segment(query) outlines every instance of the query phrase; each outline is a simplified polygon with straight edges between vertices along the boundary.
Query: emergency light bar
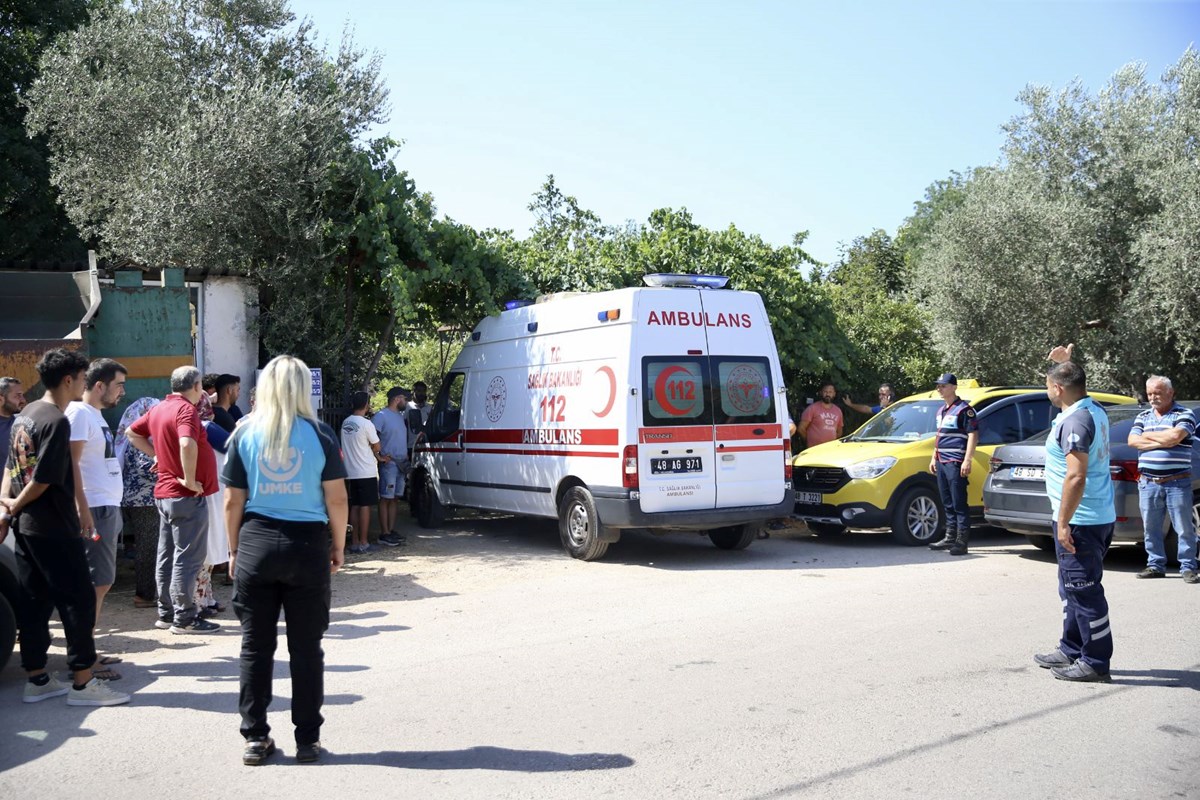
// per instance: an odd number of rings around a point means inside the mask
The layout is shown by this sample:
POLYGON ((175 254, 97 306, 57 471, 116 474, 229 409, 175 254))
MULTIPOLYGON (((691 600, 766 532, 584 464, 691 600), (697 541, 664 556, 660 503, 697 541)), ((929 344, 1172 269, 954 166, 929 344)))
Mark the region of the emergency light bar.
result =
POLYGON ((713 275, 698 275, 671 273, 656 273, 643 276, 644 285, 654 287, 685 287, 723 289, 727 287, 729 278, 725 276, 713 275))

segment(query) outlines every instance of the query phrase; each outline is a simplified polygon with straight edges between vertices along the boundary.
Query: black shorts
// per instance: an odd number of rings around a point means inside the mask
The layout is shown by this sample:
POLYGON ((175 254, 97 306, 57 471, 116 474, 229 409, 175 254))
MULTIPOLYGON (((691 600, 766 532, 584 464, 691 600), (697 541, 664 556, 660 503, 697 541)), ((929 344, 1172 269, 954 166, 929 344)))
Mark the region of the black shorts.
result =
POLYGON ((378 478, 350 479, 346 479, 349 506, 354 507, 372 506, 378 504, 380 499, 378 478))

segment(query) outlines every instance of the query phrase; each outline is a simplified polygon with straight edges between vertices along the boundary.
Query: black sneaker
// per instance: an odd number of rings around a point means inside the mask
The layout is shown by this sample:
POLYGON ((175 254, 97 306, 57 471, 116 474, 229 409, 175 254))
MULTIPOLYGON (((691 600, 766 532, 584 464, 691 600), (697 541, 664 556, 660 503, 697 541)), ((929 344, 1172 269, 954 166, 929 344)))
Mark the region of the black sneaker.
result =
POLYGON ((1164 578, 1165 574, 1163 571, 1152 567, 1147 567, 1135 575, 1139 579, 1145 579, 1164 578))
POLYGON ((1111 683, 1111 675, 1107 672, 1100 673, 1082 660, 1078 660, 1067 667, 1052 667, 1052 673, 1056 679, 1077 682, 1094 682, 1111 683))
POLYGON ((243 752, 243 765, 254 766, 262 765, 276 750, 275 744, 272 739, 268 738, 247 740, 243 752))
POLYGON ((323 749, 319 741, 313 743, 297 745, 296 754, 296 760, 300 763, 313 763, 317 762, 323 749))
POLYGON ((402 546, 407 544, 406 539, 404 536, 395 532, 391 532, 386 534, 381 535, 379 539, 379 543, 389 547, 393 547, 402 546))
POLYGON ((218 632, 221 628, 221 626, 213 622, 197 617, 190 624, 181 626, 177 624, 171 626, 169 631, 173 634, 206 634, 218 632))
POLYGON ((1057 648, 1053 652, 1042 654, 1035 654, 1033 658, 1038 665, 1043 668, 1050 669, 1056 667, 1069 667, 1074 662, 1057 648))

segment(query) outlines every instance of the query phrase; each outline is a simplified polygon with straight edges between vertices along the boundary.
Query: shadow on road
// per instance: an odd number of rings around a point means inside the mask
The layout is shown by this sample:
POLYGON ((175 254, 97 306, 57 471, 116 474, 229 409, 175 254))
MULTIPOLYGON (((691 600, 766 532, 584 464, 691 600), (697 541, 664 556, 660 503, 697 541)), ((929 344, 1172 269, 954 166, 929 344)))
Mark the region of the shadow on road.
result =
POLYGON ((418 770, 487 770, 535 773, 606 770, 628 768, 636 762, 630 757, 620 754, 590 753, 573 754, 536 750, 518 750, 488 746, 478 746, 460 750, 438 751, 383 751, 375 753, 328 753, 322 758, 323 763, 345 765, 373 765, 418 770))

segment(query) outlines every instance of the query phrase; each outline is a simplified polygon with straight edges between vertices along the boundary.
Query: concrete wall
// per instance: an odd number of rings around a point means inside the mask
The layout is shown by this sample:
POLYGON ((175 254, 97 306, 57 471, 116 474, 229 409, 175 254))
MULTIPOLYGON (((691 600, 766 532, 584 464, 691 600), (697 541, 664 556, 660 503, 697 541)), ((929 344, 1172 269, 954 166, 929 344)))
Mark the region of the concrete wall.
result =
POLYGON ((231 373, 242 377, 242 399, 238 402, 243 411, 249 410, 248 393, 254 382, 255 371, 258 366, 259 340, 253 329, 258 315, 257 292, 247 279, 235 277, 209 277, 204 280, 202 290, 202 342, 203 354, 201 363, 207 373, 231 373))

